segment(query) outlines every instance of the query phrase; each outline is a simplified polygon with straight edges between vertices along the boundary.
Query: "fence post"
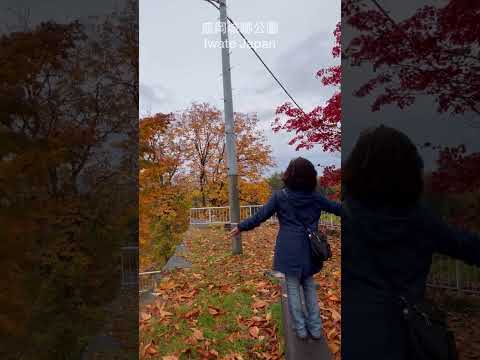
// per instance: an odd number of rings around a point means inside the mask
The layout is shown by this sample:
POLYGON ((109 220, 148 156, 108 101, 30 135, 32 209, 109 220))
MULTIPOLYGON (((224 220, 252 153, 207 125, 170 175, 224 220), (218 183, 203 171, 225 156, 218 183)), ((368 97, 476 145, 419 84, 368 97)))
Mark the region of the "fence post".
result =
POLYGON ((125 266, 124 261, 124 251, 122 247, 121 254, 121 285, 124 286, 125 286, 125 282, 124 267, 125 266))
POLYGON ((460 262, 459 260, 455 260, 455 264, 456 282, 456 286, 457 290, 461 290, 461 269, 460 262))
POLYGON ((213 209, 209 208, 208 209, 209 222, 211 225, 212 221, 212 217, 211 210, 213 209))

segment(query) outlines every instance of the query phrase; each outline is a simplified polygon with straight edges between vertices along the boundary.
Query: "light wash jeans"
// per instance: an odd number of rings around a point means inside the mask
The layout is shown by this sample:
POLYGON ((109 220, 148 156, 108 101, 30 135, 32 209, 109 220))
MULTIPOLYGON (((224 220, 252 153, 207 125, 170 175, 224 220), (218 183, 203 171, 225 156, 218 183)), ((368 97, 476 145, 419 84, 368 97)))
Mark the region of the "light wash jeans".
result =
POLYGON ((286 275, 285 277, 289 308, 294 329, 299 336, 307 336, 307 331, 313 336, 320 337, 322 333, 322 324, 320 316, 319 306, 317 301, 316 286, 313 277, 304 278, 302 280, 296 277, 286 275), (306 315, 303 311, 301 303, 301 292, 303 291, 307 313, 306 315))

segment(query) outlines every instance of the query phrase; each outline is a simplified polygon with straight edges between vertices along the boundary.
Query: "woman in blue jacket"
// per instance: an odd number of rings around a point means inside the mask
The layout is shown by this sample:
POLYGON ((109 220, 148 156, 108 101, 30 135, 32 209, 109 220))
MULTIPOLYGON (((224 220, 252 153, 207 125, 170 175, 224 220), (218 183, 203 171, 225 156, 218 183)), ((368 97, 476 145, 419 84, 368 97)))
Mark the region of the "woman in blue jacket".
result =
POLYGON ((256 214, 240 223, 229 235, 234 236, 240 232, 250 230, 258 226, 276 213, 279 221, 279 230, 275 246, 274 265, 275 270, 285 275, 289 307, 294 329, 299 339, 306 339, 309 333, 312 338, 319 339, 322 335, 322 327, 316 293, 316 287, 312 276, 321 270, 322 265, 314 262, 311 255, 310 243, 304 225, 313 230, 318 228, 321 211, 340 215, 341 205, 330 201, 315 191, 317 184, 317 173, 312 163, 304 158, 299 157, 291 161, 282 178, 286 188, 273 194, 269 200, 256 214), (302 310, 300 296, 301 289, 304 293, 307 312, 306 317, 302 310))

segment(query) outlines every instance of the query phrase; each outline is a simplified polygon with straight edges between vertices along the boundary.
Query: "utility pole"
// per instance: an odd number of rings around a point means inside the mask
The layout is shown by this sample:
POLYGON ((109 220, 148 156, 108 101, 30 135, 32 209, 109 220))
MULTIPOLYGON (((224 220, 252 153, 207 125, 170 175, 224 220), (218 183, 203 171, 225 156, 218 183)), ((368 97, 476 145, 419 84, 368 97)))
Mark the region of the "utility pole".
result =
MULTIPOLYGON (((228 24, 226 4, 226 0, 219 1, 221 27, 222 61, 223 86, 224 98, 225 133, 226 139, 228 178, 229 203, 230 213, 230 224, 235 227, 240 221, 240 211, 238 191, 238 174, 237 167, 236 138, 234 124, 233 104, 232 93, 230 58, 230 49, 228 37, 228 24)), ((232 239, 232 252, 234 255, 242 253, 242 248, 241 235, 239 234, 232 239)))

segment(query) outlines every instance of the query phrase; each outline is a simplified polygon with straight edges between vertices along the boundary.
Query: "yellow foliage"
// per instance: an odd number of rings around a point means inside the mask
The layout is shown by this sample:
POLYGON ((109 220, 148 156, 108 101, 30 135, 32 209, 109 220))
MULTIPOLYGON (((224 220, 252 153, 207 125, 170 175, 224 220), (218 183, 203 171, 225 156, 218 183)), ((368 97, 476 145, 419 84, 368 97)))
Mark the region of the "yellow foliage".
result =
POLYGON ((264 178, 262 180, 255 182, 240 181, 239 188, 239 196, 241 204, 248 205, 261 205, 266 203, 271 194, 271 189, 268 183, 264 178))
MULTIPOLYGON (((180 143, 184 145, 184 154, 186 162, 183 167, 190 180, 190 185, 198 191, 193 199, 198 206, 221 206, 227 204, 228 194, 224 120, 221 111, 208 103, 198 104, 193 103, 191 107, 175 117, 171 131, 180 143)), ((271 147, 267 144, 265 136, 258 128, 258 117, 254 114, 235 113, 236 148, 237 152, 239 182, 251 183, 261 183, 262 172, 275 164, 271 156, 271 147)), ((261 199, 265 198, 263 187, 258 187, 260 192, 257 197, 261 199)), ((252 198, 253 193, 247 196, 252 198)))

